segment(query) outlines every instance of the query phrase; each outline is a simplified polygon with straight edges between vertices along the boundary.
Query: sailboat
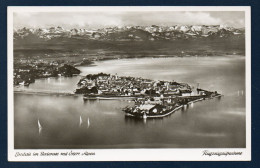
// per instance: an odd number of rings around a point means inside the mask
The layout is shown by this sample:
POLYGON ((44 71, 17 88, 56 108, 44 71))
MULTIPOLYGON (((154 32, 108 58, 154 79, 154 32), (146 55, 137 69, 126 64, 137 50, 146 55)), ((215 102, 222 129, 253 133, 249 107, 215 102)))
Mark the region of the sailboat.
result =
POLYGON ((89 117, 88 120, 88 129, 90 125, 89 117))
POLYGON ((41 128, 42 130, 42 127, 38 118, 38 124, 39 130, 41 128))
POLYGON ((38 125, 39 133, 40 135, 42 131, 42 127, 38 118, 38 125))
POLYGON ((81 116, 80 117, 80 121, 79 126, 81 126, 83 122, 81 116))

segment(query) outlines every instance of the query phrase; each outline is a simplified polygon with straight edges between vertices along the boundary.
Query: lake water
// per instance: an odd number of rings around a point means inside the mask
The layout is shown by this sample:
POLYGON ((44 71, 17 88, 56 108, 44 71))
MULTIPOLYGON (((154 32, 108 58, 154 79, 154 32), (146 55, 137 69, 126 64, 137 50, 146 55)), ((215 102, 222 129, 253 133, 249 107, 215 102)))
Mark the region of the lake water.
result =
POLYGON ((49 92, 72 92, 76 89, 76 85, 81 76, 76 76, 71 78, 59 77, 61 78, 39 79, 28 87, 20 87, 14 89, 25 91, 25 93, 15 93, 14 100, 14 130, 15 148, 22 149, 42 148, 57 149, 80 148, 84 149, 93 148, 244 148, 246 143, 245 118, 245 57, 237 56, 225 56, 220 57, 161 58, 126 59, 95 62, 95 66, 83 67, 77 67, 82 71, 81 75, 101 72, 121 75, 147 78, 157 80, 174 80, 178 82, 184 82, 196 87, 198 82, 201 88, 211 90, 215 90, 225 95, 220 99, 212 99, 196 103, 176 112, 169 116, 161 119, 156 119, 138 120, 130 118, 126 118, 122 108, 134 102, 115 100, 91 101, 83 101, 82 96, 68 96, 41 94, 27 94, 28 91, 49 92), (38 118, 42 127, 39 134, 38 122, 38 118), (80 126, 80 117, 83 123, 80 126))

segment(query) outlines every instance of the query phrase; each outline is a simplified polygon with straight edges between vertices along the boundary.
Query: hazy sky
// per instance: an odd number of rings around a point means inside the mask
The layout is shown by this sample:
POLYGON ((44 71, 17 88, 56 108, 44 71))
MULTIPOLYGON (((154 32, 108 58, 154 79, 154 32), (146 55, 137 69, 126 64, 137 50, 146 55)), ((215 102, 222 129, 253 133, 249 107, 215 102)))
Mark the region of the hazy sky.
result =
POLYGON ((230 12, 221 11, 217 12, 216 11, 206 12, 172 12, 166 11, 160 12, 156 11, 152 12, 143 12, 137 11, 133 12, 112 11, 100 12, 71 12, 17 12, 13 14, 14 20, 14 28, 30 27, 33 28, 44 27, 61 26, 65 28, 93 28, 93 29, 112 26, 120 26, 135 25, 133 26, 162 25, 168 26, 175 25, 217 25, 221 24, 239 28, 241 27, 245 27, 245 13, 243 12, 230 11, 230 12))

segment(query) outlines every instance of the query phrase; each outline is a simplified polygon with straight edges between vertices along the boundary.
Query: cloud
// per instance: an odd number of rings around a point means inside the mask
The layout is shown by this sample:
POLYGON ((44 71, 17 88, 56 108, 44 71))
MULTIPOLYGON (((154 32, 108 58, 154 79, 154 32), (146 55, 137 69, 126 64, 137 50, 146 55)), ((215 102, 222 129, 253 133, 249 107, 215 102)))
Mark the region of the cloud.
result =
POLYGON ((186 23, 198 24, 202 25, 206 24, 205 25, 209 24, 207 25, 221 24, 221 20, 220 18, 216 18, 212 17, 209 13, 201 12, 193 13, 195 12, 185 12, 183 18, 184 19, 186 23))
POLYGON ((80 27, 81 28, 97 28, 113 26, 118 26, 137 25, 141 26, 154 25, 165 25, 169 26, 178 24, 181 25, 213 25, 226 24, 230 26, 237 27, 244 27, 245 22, 243 12, 211 12, 194 12, 186 11, 180 12, 170 11, 152 12, 148 11, 142 12, 121 12, 115 11, 99 12, 90 12, 24 12, 14 13, 14 28, 29 27, 39 27, 62 26, 68 28, 80 27))

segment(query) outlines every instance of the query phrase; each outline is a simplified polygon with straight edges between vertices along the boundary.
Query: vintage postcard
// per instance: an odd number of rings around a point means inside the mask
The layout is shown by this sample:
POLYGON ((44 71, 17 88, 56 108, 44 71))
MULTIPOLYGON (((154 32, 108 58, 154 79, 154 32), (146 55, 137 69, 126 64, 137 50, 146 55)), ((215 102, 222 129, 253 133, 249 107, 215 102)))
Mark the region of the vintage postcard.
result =
POLYGON ((247 161, 251 160, 251 22, 250 7, 208 7, 165 7, 161 6, 143 7, 120 6, 114 7, 46 7, 20 7, 8 6, 8 161, 247 161))

